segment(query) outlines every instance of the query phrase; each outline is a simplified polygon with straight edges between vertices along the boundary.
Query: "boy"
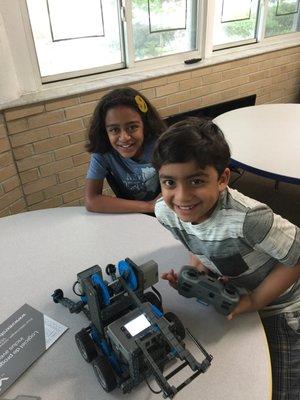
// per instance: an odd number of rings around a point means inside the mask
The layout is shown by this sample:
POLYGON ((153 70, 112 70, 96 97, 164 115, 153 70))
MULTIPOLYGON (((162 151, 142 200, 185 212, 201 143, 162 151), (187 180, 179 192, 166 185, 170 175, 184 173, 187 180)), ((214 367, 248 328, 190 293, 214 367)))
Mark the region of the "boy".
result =
MULTIPOLYGON (((235 285, 247 289, 248 294, 241 296, 240 302, 227 318, 231 319, 242 313, 258 311, 263 319, 270 350, 273 376, 273 400, 300 400, 300 232, 299 228, 277 215, 267 206, 228 187, 230 172, 228 167, 230 159, 230 150, 223 134, 217 126, 210 121, 203 121, 197 118, 190 118, 173 125, 159 138, 154 150, 153 163, 159 174, 162 196, 156 203, 155 213, 159 222, 187 247, 191 253, 190 264, 201 270, 211 270, 224 280, 228 280, 235 285)), ((177 283, 177 274, 172 270, 161 275, 175 288, 177 283)))

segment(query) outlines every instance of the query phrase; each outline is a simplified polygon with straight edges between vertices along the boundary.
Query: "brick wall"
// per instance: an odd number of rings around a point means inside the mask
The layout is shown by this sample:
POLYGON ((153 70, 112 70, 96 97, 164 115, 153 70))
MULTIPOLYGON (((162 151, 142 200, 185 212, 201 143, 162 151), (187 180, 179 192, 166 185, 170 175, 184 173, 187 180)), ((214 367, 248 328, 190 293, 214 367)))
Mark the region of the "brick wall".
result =
POLYGON ((8 137, 6 126, 3 114, 0 113, 0 217, 10 214, 13 214, 24 211, 27 209, 22 189, 22 187, 10 143, 8 137))
MULTIPOLYGON (((92 92, 67 98, 5 110, 0 118, 0 216, 8 215, 27 210, 72 205, 83 205, 83 194, 85 177, 89 156, 85 151, 86 129, 93 110, 104 91, 92 92)), ((164 117, 254 94, 258 97, 255 104, 296 102, 300 102, 300 46, 203 68, 145 81, 132 85, 146 95, 164 117)), ((104 191, 109 192, 107 184, 104 191)))

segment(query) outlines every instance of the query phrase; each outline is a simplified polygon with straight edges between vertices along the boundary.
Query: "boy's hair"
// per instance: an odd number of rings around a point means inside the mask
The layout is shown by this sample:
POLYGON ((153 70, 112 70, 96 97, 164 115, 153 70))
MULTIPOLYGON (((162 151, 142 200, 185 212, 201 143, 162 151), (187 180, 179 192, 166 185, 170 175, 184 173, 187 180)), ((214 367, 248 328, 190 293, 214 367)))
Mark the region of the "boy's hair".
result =
POLYGON ((162 166, 171 163, 183 163, 195 160, 199 167, 203 169, 207 166, 213 166, 217 171, 219 177, 229 164, 230 158, 230 150, 222 132, 212 121, 205 119, 201 119, 194 117, 190 117, 182 121, 176 123, 169 127, 160 137, 156 143, 152 159, 153 166, 159 171, 162 166))
POLYGON ((152 137, 159 136, 166 128, 165 124, 154 107, 145 96, 133 88, 126 87, 122 88, 114 89, 102 97, 95 109, 91 119, 88 134, 88 142, 85 148, 90 152, 106 153, 112 149, 106 130, 105 123, 106 115, 109 109, 119 106, 125 106, 129 107, 140 114, 144 127, 144 142, 146 142, 152 137), (135 99, 137 95, 139 98, 135 99), (142 101, 142 107, 140 104, 142 101))

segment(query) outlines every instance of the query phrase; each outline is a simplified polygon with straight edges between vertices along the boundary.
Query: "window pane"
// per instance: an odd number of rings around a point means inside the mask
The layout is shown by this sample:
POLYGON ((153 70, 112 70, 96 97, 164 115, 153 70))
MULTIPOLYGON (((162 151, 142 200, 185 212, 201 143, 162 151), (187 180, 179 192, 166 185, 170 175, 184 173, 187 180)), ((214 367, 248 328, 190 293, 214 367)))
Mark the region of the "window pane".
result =
POLYGON ((256 36, 256 29, 259 0, 216 0, 215 5, 214 31, 213 38, 213 44, 218 45, 241 41, 249 39, 254 39, 256 36))
POLYGON ((72 38, 76 38, 94 36, 104 36, 102 12, 102 6, 101 1, 90 1, 87 8, 84 1, 62 0, 48 0, 49 20, 52 32, 53 40, 66 40, 72 38), (70 16, 66 24, 66 15, 70 16), (86 21, 90 21, 87 25, 86 21))
POLYGON ((197 10, 197 0, 132 0, 133 30, 135 54, 135 60, 141 60, 189 51, 196 49, 197 10))
POLYGON ((166 1, 160 1, 159 7, 157 7, 157 2, 149 0, 149 14, 150 28, 150 32, 175 29, 186 29, 186 0, 177 0, 170 3, 166 1), (168 18, 165 16, 168 15, 168 18))
POLYGON ((39 0, 27 0, 28 11, 30 18, 39 65, 42 77, 94 68, 99 68, 122 63, 121 42, 120 36, 118 0, 39 0))
POLYGON ((271 36, 283 34, 293 32, 300 31, 300 21, 299 0, 269 0, 268 5, 268 11, 266 23, 266 27, 265 36, 271 36))

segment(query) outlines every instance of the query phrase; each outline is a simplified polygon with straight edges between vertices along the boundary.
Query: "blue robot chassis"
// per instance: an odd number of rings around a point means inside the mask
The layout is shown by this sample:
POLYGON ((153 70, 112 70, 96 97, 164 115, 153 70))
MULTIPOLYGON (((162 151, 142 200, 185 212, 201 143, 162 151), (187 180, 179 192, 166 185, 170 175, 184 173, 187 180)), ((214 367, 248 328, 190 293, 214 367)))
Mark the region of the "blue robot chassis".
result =
POLYGON ((141 382, 145 380, 151 390, 155 393, 162 393, 164 398, 171 398, 200 374, 205 372, 210 365, 213 358, 183 325, 176 315, 170 312, 163 313, 161 296, 153 286, 158 280, 158 265, 152 260, 140 265, 135 264, 131 259, 127 258, 119 262, 117 266, 110 264, 106 267, 106 273, 112 278, 110 283, 103 279, 101 267, 96 265, 77 274, 77 280, 73 286, 73 291, 82 298, 79 302, 75 302, 65 297, 61 289, 56 289, 52 295, 54 303, 59 303, 68 308, 71 313, 84 312, 90 321, 90 325, 75 334, 75 340, 79 350, 86 362, 91 364, 101 386, 106 392, 110 392, 117 387, 124 393, 128 393, 141 382), (198 362, 186 348, 184 339, 187 333, 204 356, 203 362, 198 362), (189 367, 192 371, 191 375, 176 387, 167 381, 175 375, 185 367, 189 367), (164 375, 164 368, 174 359, 183 361, 171 371, 164 375), (160 387, 160 391, 154 391, 147 381, 151 375, 160 387), (144 292, 151 287, 153 291, 144 292))

